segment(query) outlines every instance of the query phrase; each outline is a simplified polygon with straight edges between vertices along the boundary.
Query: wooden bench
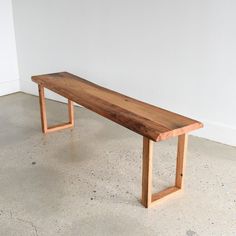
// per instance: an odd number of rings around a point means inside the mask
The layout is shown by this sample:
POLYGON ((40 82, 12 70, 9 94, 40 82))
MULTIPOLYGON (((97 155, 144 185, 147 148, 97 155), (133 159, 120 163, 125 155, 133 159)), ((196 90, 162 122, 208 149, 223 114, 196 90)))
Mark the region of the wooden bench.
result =
POLYGON ((187 143, 187 133, 193 130, 203 127, 202 123, 197 121, 166 110, 137 100, 97 85, 72 74, 65 72, 51 74, 32 76, 32 80, 38 84, 42 127, 42 131, 46 133, 66 128, 72 128, 74 124, 73 102, 77 103, 88 109, 93 111, 131 130, 143 136, 143 155, 142 178, 142 203, 145 207, 149 207, 155 204, 160 199, 182 188, 184 161, 186 153, 187 143), (152 193, 152 168, 153 146, 153 142, 165 140, 178 135, 178 142, 175 185, 155 194, 152 193), (47 125, 44 91, 44 87, 68 99, 69 122, 51 127, 47 125))

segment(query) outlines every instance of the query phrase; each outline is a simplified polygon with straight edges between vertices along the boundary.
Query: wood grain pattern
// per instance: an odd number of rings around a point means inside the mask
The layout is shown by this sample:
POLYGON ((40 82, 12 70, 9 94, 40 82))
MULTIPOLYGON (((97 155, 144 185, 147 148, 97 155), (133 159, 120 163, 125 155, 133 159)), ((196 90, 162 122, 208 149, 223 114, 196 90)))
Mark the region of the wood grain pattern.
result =
POLYGON ((58 73, 44 75, 34 76, 33 75, 32 80, 40 85, 53 91, 109 119, 133 131, 154 141, 164 140, 171 137, 180 135, 202 127, 203 126, 200 122, 166 110, 140 101, 102 87, 67 72, 62 72, 58 73))

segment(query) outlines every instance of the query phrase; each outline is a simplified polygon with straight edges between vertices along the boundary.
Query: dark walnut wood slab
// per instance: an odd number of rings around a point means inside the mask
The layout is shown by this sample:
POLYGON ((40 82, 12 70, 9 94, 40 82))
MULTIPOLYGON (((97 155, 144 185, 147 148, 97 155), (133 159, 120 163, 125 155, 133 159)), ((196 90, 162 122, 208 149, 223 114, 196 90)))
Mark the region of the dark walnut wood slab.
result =
POLYGON ((49 74, 46 75, 32 76, 32 80, 46 88, 55 92, 85 107, 133 131, 154 141, 164 140, 171 137, 183 134, 202 127, 203 126, 200 122, 183 116, 166 110, 140 101, 113 91, 100 86, 67 72, 63 72, 59 73, 49 74))

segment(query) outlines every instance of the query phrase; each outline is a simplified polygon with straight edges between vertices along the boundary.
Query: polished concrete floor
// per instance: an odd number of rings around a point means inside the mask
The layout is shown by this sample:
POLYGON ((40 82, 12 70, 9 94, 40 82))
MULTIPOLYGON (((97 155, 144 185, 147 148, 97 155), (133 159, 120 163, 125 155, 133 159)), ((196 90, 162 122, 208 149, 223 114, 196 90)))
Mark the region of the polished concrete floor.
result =
MULTIPOLYGON (((186 164, 185 187, 184 191, 160 202, 157 206, 151 209, 145 209, 139 202, 141 190, 141 165, 142 137, 83 108, 76 108, 75 128, 45 135, 41 133, 38 98, 24 93, 17 93, 0 98, 0 225, 0 236, 26 236, 31 235, 42 236, 61 235, 65 236, 76 235, 147 235, 174 236, 219 235, 230 236, 236 235, 236 148, 192 136, 190 136, 187 160, 186 164)), ((172 184, 174 178, 176 147, 176 139, 155 144, 154 173, 154 189, 159 190, 172 184)), ((47 101, 48 121, 53 124, 67 120, 66 105, 59 102, 47 101)))

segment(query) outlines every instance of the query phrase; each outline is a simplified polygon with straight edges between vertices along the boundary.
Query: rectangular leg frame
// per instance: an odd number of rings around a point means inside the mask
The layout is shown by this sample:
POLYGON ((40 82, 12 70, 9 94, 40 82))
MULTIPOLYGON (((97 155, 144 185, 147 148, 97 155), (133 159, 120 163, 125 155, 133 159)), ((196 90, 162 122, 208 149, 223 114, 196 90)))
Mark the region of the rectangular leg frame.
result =
POLYGON ((41 117, 42 131, 43 133, 47 133, 56 131, 61 130, 67 128, 73 128, 74 126, 74 115, 73 102, 70 100, 68 100, 68 108, 69 118, 69 122, 56 125, 50 127, 49 128, 47 124, 46 109, 45 98, 44 91, 44 87, 41 85, 38 86, 39 91, 39 95, 40 109, 41 117))
POLYGON ((153 141, 145 137, 143 137, 143 159, 142 182, 142 199, 141 201, 143 205, 147 208, 151 206, 152 206, 158 202, 158 200, 166 196, 179 190, 183 187, 183 175, 184 163, 187 147, 187 142, 188 138, 187 134, 183 134, 178 137, 177 163, 176 164, 176 173, 175 186, 170 187, 158 193, 152 194, 152 169, 153 147, 153 141))

